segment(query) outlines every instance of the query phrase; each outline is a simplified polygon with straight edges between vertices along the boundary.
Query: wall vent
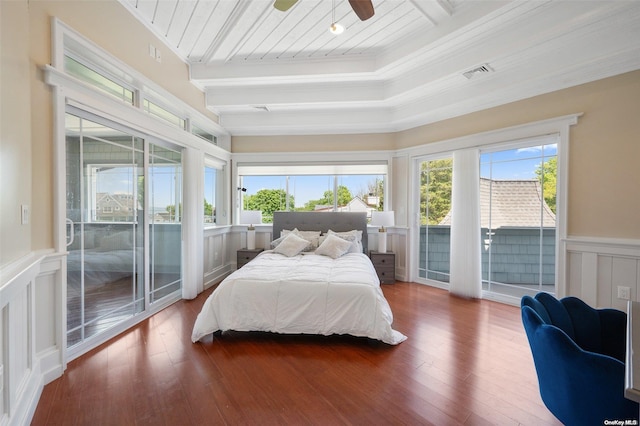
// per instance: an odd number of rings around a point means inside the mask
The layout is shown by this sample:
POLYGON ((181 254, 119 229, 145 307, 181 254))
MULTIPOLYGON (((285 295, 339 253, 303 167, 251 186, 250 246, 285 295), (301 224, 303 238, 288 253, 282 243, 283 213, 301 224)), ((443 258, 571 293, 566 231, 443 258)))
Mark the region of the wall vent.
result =
POLYGON ((484 64, 473 69, 467 71, 462 74, 468 79, 472 78, 477 74, 489 73, 494 72, 494 69, 487 63, 484 64))

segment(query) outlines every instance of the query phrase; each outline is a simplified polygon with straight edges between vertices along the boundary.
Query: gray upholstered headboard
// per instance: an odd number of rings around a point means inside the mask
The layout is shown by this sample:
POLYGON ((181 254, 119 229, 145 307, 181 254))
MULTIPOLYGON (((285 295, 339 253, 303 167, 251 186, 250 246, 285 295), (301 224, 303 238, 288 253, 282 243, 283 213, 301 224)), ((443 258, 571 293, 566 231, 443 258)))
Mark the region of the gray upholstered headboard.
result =
POLYGON ((274 212, 273 221, 273 238, 275 239, 279 237, 283 229, 291 230, 295 228, 301 231, 321 231, 325 233, 330 229, 336 232, 343 232, 353 230, 362 230, 362 242, 364 253, 368 254, 367 216, 365 212, 274 212))

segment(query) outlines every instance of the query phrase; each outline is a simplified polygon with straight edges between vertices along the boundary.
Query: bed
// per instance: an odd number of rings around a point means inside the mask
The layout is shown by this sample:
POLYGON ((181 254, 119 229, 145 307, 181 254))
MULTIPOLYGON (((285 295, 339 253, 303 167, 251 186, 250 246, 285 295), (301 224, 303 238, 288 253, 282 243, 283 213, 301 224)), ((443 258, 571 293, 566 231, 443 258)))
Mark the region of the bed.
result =
POLYGON ((392 328, 393 318, 391 309, 380 288, 380 283, 370 260, 366 255, 368 242, 366 214, 351 212, 275 212, 272 236, 283 239, 272 250, 266 250, 250 262, 224 279, 205 302, 195 322, 191 339, 194 343, 209 334, 219 331, 261 331, 288 334, 315 334, 322 335, 345 334, 373 339, 394 345, 406 340, 406 336, 392 328), (298 234, 292 237, 287 234, 307 232, 321 231, 325 238, 319 238, 317 249, 293 253, 282 254, 282 246, 286 240, 297 240, 298 234), (328 241, 335 242, 342 250, 327 253, 328 241), (349 248, 346 253, 340 254, 347 245, 342 241, 348 241, 349 248), (360 234, 361 238, 350 238, 360 234))

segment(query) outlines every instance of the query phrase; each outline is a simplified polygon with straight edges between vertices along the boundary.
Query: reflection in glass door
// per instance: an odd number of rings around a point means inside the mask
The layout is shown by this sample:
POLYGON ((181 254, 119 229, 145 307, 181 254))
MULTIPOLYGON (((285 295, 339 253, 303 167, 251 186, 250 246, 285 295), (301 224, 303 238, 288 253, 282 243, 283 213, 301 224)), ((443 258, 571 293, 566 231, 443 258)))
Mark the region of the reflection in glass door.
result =
POLYGON ((66 160, 67 220, 69 226, 67 268, 67 346, 72 347, 82 343, 144 311, 150 304, 181 289, 181 153, 152 144, 133 134, 71 114, 66 114, 66 160))
POLYGON ((151 143, 149 157, 149 188, 150 192, 149 201, 152 206, 149 210, 150 238, 150 302, 152 303, 181 288, 181 256, 182 240, 181 236, 182 198, 182 161, 180 152, 152 144, 151 143))
POLYGON ((142 227, 138 220, 138 212, 143 211, 144 201, 139 190, 143 177, 143 141, 139 138, 91 121, 67 114, 66 118, 67 194, 67 218, 73 225, 73 232, 69 239, 67 263, 67 341, 69 348, 144 310, 144 275, 142 227))

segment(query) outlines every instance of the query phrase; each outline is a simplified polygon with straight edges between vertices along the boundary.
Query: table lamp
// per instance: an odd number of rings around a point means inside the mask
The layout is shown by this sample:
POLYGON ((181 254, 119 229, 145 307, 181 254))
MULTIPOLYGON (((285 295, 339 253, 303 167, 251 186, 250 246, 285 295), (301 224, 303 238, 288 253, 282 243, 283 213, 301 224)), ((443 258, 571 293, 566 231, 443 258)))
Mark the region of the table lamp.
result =
POLYGON ((255 236, 256 234, 254 224, 258 224, 262 223, 262 218, 261 211, 255 211, 243 210, 240 216, 240 220, 241 224, 250 224, 247 228, 247 248, 251 250, 255 249, 255 236))
POLYGON ((385 228, 394 225, 394 211, 372 211, 371 225, 380 227, 378 231, 378 252, 382 253, 386 253, 387 249, 387 232, 385 228))

